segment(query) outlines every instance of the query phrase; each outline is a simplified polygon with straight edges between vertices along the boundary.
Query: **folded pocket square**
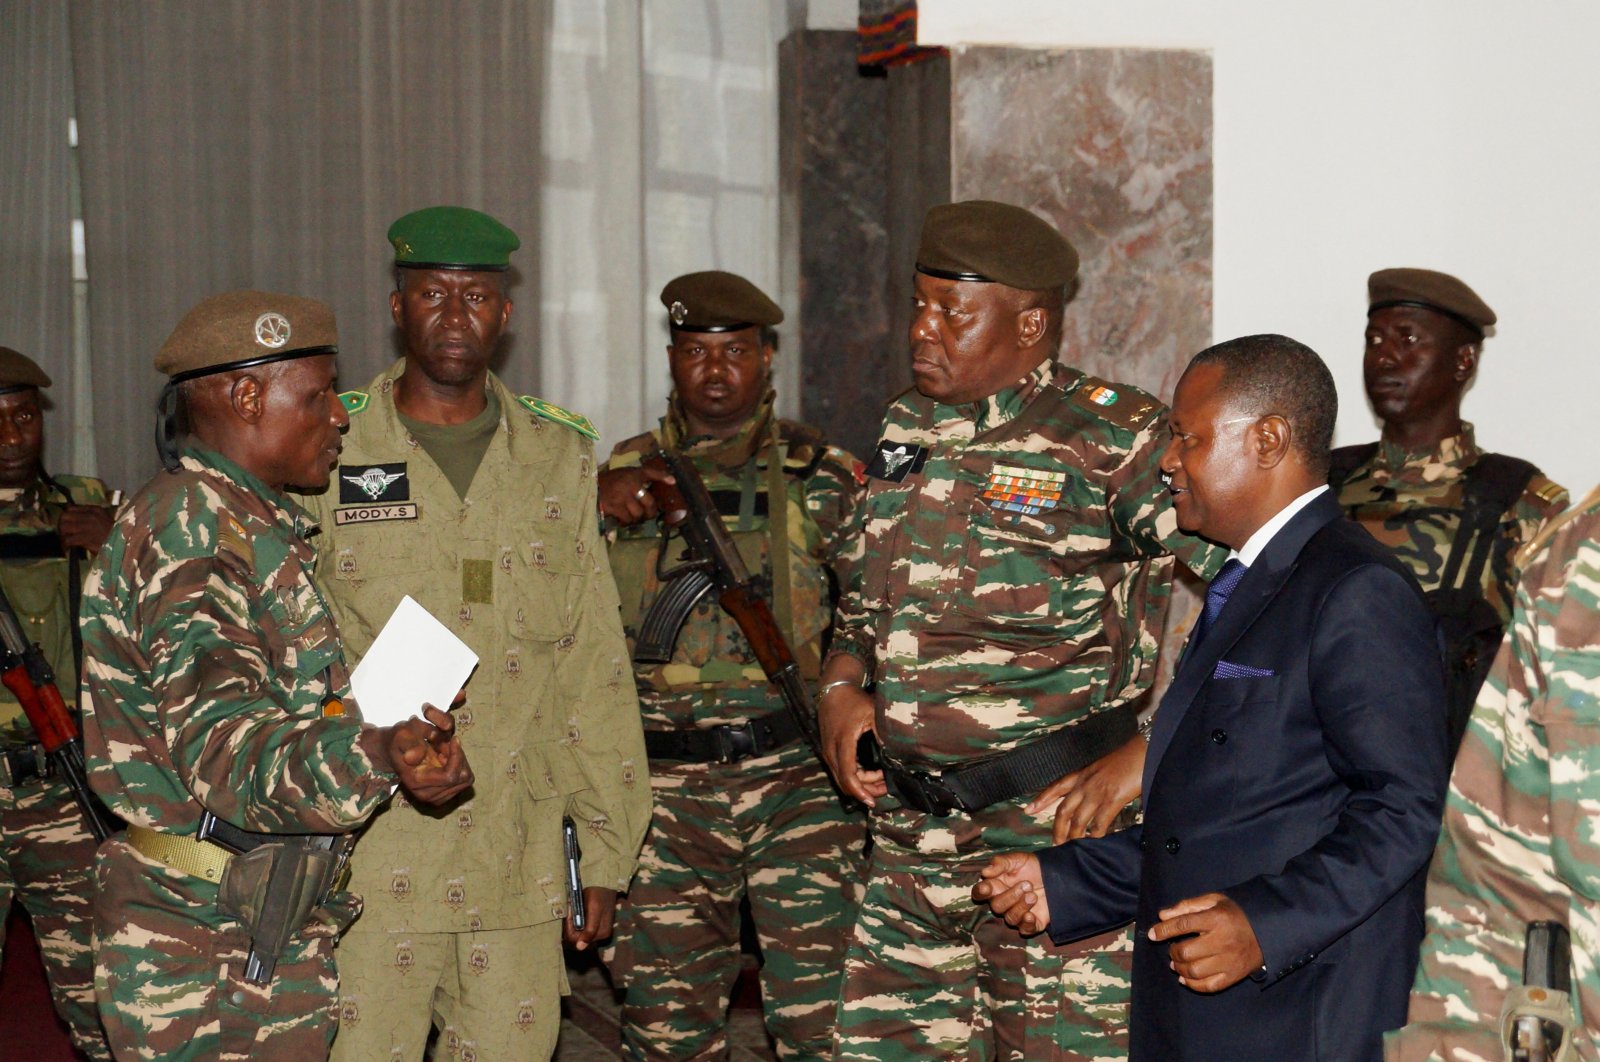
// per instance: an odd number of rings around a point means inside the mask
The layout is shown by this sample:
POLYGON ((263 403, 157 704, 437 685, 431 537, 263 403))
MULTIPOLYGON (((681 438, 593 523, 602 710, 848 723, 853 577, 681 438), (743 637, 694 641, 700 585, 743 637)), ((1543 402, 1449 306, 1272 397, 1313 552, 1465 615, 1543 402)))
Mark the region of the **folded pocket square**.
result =
POLYGON ((1222 660, 1217 663, 1214 669, 1213 678, 1225 679, 1271 677, 1277 674, 1274 670, 1229 662, 1222 660))

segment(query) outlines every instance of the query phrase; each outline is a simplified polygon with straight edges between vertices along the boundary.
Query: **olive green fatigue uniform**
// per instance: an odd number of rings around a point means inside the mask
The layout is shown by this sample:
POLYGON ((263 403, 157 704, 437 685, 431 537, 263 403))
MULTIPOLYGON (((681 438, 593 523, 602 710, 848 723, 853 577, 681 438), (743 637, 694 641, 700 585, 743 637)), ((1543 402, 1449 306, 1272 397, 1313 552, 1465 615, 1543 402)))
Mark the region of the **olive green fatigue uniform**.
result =
MULTIPOLYGON (((47 769, 40 770, 42 752, 18 702, 8 689, 0 686, 0 748, 30 776, 17 780, 0 766, 0 949, 3 953, 6 914, 15 895, 33 922, 56 1008, 79 1051, 93 1058, 110 1058, 94 1003, 91 911, 95 842, 68 786, 47 769)), ((78 668, 70 635, 77 616, 72 608, 71 567, 54 532, 65 504, 106 505, 110 497, 103 483, 95 479, 63 475, 17 490, 0 493, 0 583, 24 627, 24 636, 39 644, 56 675, 58 689, 70 708, 76 708, 78 668)))
MULTIPOLYGON (((1425 592, 1441 587, 1446 563, 1461 522, 1465 476, 1484 453, 1476 444, 1473 425, 1463 422, 1461 434, 1444 439, 1432 451, 1413 453, 1387 442, 1381 443, 1371 459, 1356 468, 1339 487, 1339 503, 1378 540, 1389 546, 1412 571, 1425 592)), ((1568 508, 1568 491, 1541 474, 1535 474, 1514 506, 1506 513, 1482 576, 1482 595, 1506 624, 1510 619, 1517 574, 1513 559, 1518 550, 1532 539, 1544 521, 1568 508)))
POLYGON ((345 395, 351 422, 331 488, 307 501, 324 519, 319 568, 354 659, 366 651, 404 594, 413 597, 472 647, 481 659, 454 720, 477 779, 469 795, 447 810, 422 812, 400 802, 374 820, 352 860, 352 886, 366 901, 365 914, 340 944, 341 1008, 335 1059, 420 1058, 432 1023, 467 1056, 484 1059, 538 1057, 552 1050, 565 983, 559 938, 567 907, 561 829, 564 814, 579 826, 584 885, 625 889, 650 815, 647 768, 616 594, 597 526, 595 467, 588 421, 534 399, 519 399, 490 375, 502 418, 463 499, 401 422, 393 390, 406 365, 403 359, 374 379, 369 390, 345 395))
MULTIPOLYGON (((996 755, 1142 697, 1152 680, 1175 554, 1205 578, 1221 563, 1222 550, 1180 533, 1157 464, 1167 433, 1163 406, 1130 386, 1108 384, 1047 361, 1013 387, 976 403, 951 407, 909 391, 890 405, 864 500, 860 587, 842 600, 833 649, 865 660, 876 681, 876 728, 886 756, 908 767, 937 770, 996 755)), ((1029 817, 1028 794, 973 812, 932 818, 884 798, 870 817, 874 846, 866 893, 849 954, 837 1045, 840 1057, 872 1059, 945 1056, 1100 1059, 1125 1057, 1131 944, 1126 930, 1058 949, 1042 936, 1024 940, 969 899, 980 869, 996 853, 1048 844, 1054 809, 1029 817)))
MULTIPOLYGON (((324 700, 348 693, 348 677, 337 629, 312 578, 314 522, 296 504, 217 453, 190 448, 175 472, 157 474, 125 507, 84 583, 82 616, 84 741, 91 784, 111 809, 131 825, 188 838, 206 810, 243 829, 280 834, 351 832, 388 798, 398 779, 376 767, 358 743, 364 728, 352 702, 341 715, 324 716, 324 700)), ((324 1057, 335 1028, 333 939, 359 909, 359 897, 337 891, 317 909, 280 959, 270 984, 252 985, 242 977, 250 937, 242 925, 217 910, 218 883, 150 858, 119 834, 99 848, 94 912, 97 1000, 113 1051, 119 1059, 310 1059, 324 1057)))
POLYGON ((1597 490, 1572 515, 1545 532, 1522 573, 1511 628, 1481 693, 1454 768, 1439 842, 1428 876, 1426 930, 1406 1026, 1387 1038, 1385 1057, 1393 1062, 1427 1059, 1502 1060, 1498 1019, 1509 987, 1520 984, 1525 927, 1529 921, 1554 919, 1568 925, 1572 938, 1572 986, 1578 1021, 1575 1058, 1600 1061, 1600 696, 1600 495, 1597 490))
MULTIPOLYGON (((609 965, 614 982, 626 987, 622 1009, 624 1051, 633 1058, 719 1058, 727 1054, 726 1011, 740 964, 740 899, 748 897, 762 952, 761 987, 767 1028, 782 1058, 828 1058, 845 947, 858 902, 865 834, 864 816, 847 811, 811 746, 798 735, 784 747, 732 763, 651 760, 655 810, 636 877, 621 905, 609 965)), ((758 578, 807 678, 814 681, 832 614, 832 583, 863 481, 861 464, 805 426, 773 417, 772 394, 733 438, 690 440, 675 398, 659 429, 616 446, 608 465, 629 466, 662 445, 687 454, 705 482, 752 576, 758 578)), ((675 732, 789 717, 782 698, 767 680, 737 624, 711 594, 686 619, 668 664, 634 664, 646 730, 675 732)), ((660 591, 661 521, 656 519, 614 531, 610 551, 631 644, 660 591)), ((675 537, 664 564, 675 564, 683 546, 675 537)))

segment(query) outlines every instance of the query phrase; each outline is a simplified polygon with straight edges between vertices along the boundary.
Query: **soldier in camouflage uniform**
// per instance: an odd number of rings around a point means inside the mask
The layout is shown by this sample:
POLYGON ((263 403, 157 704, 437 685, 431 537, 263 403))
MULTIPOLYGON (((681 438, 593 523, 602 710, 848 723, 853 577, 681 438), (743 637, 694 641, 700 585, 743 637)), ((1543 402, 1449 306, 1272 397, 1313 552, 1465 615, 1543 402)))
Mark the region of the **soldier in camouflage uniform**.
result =
POLYGON ((1461 399, 1474 374, 1486 330, 1497 322, 1493 311, 1465 284, 1449 274, 1409 268, 1380 270, 1369 277, 1369 310, 1363 370, 1368 399, 1384 425, 1379 443, 1336 449, 1329 477, 1348 513, 1387 546, 1411 569, 1443 624, 1450 661, 1453 740, 1458 739, 1510 616, 1517 550, 1531 540, 1543 521, 1567 508, 1568 493, 1525 461, 1480 450, 1472 425, 1460 419, 1461 399))
MULTIPOLYGON (((761 986, 766 1025, 781 1058, 828 1058, 845 946, 858 901, 865 830, 863 815, 846 811, 823 766, 759 665, 732 617, 707 595, 684 621, 669 663, 635 662, 656 806, 637 876, 619 907, 611 977, 624 988, 622 1038, 629 1058, 720 1058, 727 1054, 726 1011, 740 964, 740 899, 748 899, 762 954, 761 986)), ((600 477, 602 509, 615 526, 610 550, 631 647, 662 590, 658 561, 670 568, 682 547, 676 538, 663 560, 662 527, 640 458, 664 447, 687 455, 698 470, 751 571, 770 587, 769 602, 808 680, 814 682, 831 617, 834 581, 862 481, 860 463, 807 426, 775 417, 770 386, 771 329, 783 313, 764 293, 739 276, 713 271, 677 277, 660 294, 673 322, 669 359, 676 388, 659 428, 618 444, 600 477)))
MULTIPOLYGON (((42 467, 43 425, 40 391, 52 382, 36 364, 18 352, 0 346, 0 583, 24 627, 23 635, 41 646, 69 709, 76 705, 78 663, 73 638, 81 565, 104 544, 112 519, 105 485, 95 478, 47 474, 42 467)), ((9 690, 0 686, 0 953, 4 950, 5 919, 14 895, 32 920, 57 1008, 79 1051, 90 1058, 109 1059, 94 1001, 90 905, 95 842, 68 786, 56 776, 19 705, 9 690)))
POLYGON ((1166 434, 1164 407, 1135 388, 1096 379, 1056 362, 1064 289, 1076 273, 1076 254, 1055 229, 1021 208, 978 201, 933 208, 925 222, 917 262, 911 344, 915 388, 892 402, 868 473, 859 586, 842 600, 819 702, 825 756, 844 789, 872 805, 873 852, 866 893, 848 957, 836 1051, 849 1059, 936 1057, 1106 1059, 1125 1058, 1130 945, 1126 929, 1060 948, 1040 938, 1024 941, 971 902, 971 889, 992 853, 1046 843, 1062 787, 1047 784, 1090 763, 1114 763, 1115 798, 1075 801, 1076 834, 1103 835, 1138 787, 1145 743, 1135 732, 1135 704, 1150 688, 1175 555, 1207 579, 1221 563, 1221 550, 1180 533, 1157 464, 1166 434), (857 764, 857 739, 875 733, 889 769, 880 774, 857 764), (851 687, 868 679, 877 683, 873 697, 851 687))
POLYGON ((335 1027, 333 937, 358 913, 360 900, 334 882, 278 959, 274 977, 262 985, 243 976, 252 934, 221 899, 233 887, 252 890, 251 862, 196 834, 206 811, 237 831, 235 841, 288 848, 298 835, 354 831, 402 784, 413 800, 440 804, 471 784, 472 776, 445 712, 381 729, 364 724, 348 693, 348 674, 339 635, 312 576, 314 524, 283 490, 325 484, 346 418, 333 386, 336 333, 331 309, 309 299, 246 290, 205 299, 183 319, 155 361, 173 379, 163 400, 170 418, 180 400, 193 435, 183 449, 163 446, 164 471, 135 493, 86 579, 83 604, 85 753, 92 787, 129 826, 100 847, 94 908, 97 999, 112 1049, 119 1059, 309 1059, 324 1058, 335 1027))
POLYGON ((362 391, 346 393, 351 420, 336 478, 325 495, 307 499, 325 527, 319 569, 354 658, 366 651, 404 594, 415 598, 473 648, 481 661, 454 716, 479 778, 469 798, 441 813, 398 805, 376 818, 352 862, 354 888, 366 898, 366 911, 338 948, 341 1000, 335 1059, 421 1059, 432 1026, 460 1061, 547 1057, 554 1048, 565 984, 561 936, 583 948, 608 935, 615 894, 627 886, 649 815, 649 781, 615 590, 597 528, 593 431, 587 420, 538 399, 513 395, 486 366, 512 308, 503 283, 516 236, 485 213, 441 206, 406 215, 390 228, 398 281, 389 303, 407 354, 362 391), (582 932, 570 927, 562 846, 563 816, 577 824, 588 923, 582 932))
POLYGON ((1556 920, 1568 926, 1572 940, 1572 1059, 1600 1062, 1600 814, 1600 592, 1600 489, 1568 515, 1552 522, 1519 559, 1525 564, 1509 632, 1476 704, 1453 771, 1439 843, 1428 878, 1426 929, 1406 1027, 1389 1035, 1384 1056, 1390 1062, 1497 1060, 1510 1057, 1501 1045, 1501 1013, 1509 989, 1521 983, 1525 926, 1532 920, 1556 920))

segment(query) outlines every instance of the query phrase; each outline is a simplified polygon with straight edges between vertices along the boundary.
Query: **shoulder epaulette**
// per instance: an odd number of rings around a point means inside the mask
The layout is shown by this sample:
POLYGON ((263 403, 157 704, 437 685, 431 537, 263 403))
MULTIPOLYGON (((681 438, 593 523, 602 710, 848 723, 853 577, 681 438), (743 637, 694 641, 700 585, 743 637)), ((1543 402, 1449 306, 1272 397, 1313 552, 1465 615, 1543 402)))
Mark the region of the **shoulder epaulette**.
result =
POLYGON ((1546 520, 1534 537, 1521 548, 1514 561, 1519 568, 1527 567, 1544 548, 1559 529, 1572 520, 1600 508, 1600 486, 1595 486, 1587 496, 1563 513, 1546 520))
POLYGON ((801 479, 809 479, 816 471, 827 454, 828 445, 826 438, 818 429, 802 423, 784 419, 779 421, 779 434, 786 446, 785 472, 801 479))
POLYGON ((599 434, 588 418, 538 398, 524 395, 517 398, 518 402, 537 416, 563 425, 593 440, 599 440, 599 434))
POLYGON ((1529 484, 1527 489, 1542 501, 1548 504, 1556 503, 1567 490, 1542 474, 1536 474, 1529 484))
POLYGON ((1161 404, 1149 395, 1129 385, 1114 385, 1097 377, 1085 375, 1069 395, 1071 401, 1102 419, 1129 430, 1140 430, 1162 410, 1161 404))
POLYGON ((363 411, 367 406, 370 400, 370 394, 356 389, 340 393, 340 399, 348 415, 355 415, 363 411))
POLYGON ((253 569, 255 560, 252 540, 243 525, 229 514, 221 513, 218 518, 217 541, 217 549, 219 553, 225 552, 233 554, 241 559, 253 569))
POLYGON ((56 492, 64 495, 69 502, 76 504, 105 504, 110 497, 110 493, 105 483, 98 478, 68 474, 53 474, 48 477, 47 484, 56 488, 56 492))

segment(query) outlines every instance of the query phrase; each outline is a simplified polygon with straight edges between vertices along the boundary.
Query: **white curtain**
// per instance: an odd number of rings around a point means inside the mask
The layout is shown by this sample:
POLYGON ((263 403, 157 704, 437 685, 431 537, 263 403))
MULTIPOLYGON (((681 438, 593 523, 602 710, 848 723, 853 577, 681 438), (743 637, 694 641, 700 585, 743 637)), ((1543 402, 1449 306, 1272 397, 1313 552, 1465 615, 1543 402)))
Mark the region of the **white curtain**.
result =
POLYGON ((0 166, 0 313, 0 345, 13 347, 39 363, 54 380, 47 394, 45 466, 53 472, 89 472, 72 458, 79 425, 74 422, 72 397, 78 381, 73 358, 69 119, 72 114, 72 89, 67 10, 58 0, 5 0, 0 16, 0 140, 6 159, 0 166))
MULTIPOLYGON (((658 290, 679 273, 716 268, 742 273, 794 311, 778 285, 777 43, 791 29, 788 6, 776 0, 554 0, 544 112, 540 320, 544 397, 587 414, 597 424, 606 447, 653 424, 662 413, 670 386, 664 350, 669 338, 658 290)), ((798 408, 797 350, 784 349, 779 358, 779 392, 786 412, 798 408)))

